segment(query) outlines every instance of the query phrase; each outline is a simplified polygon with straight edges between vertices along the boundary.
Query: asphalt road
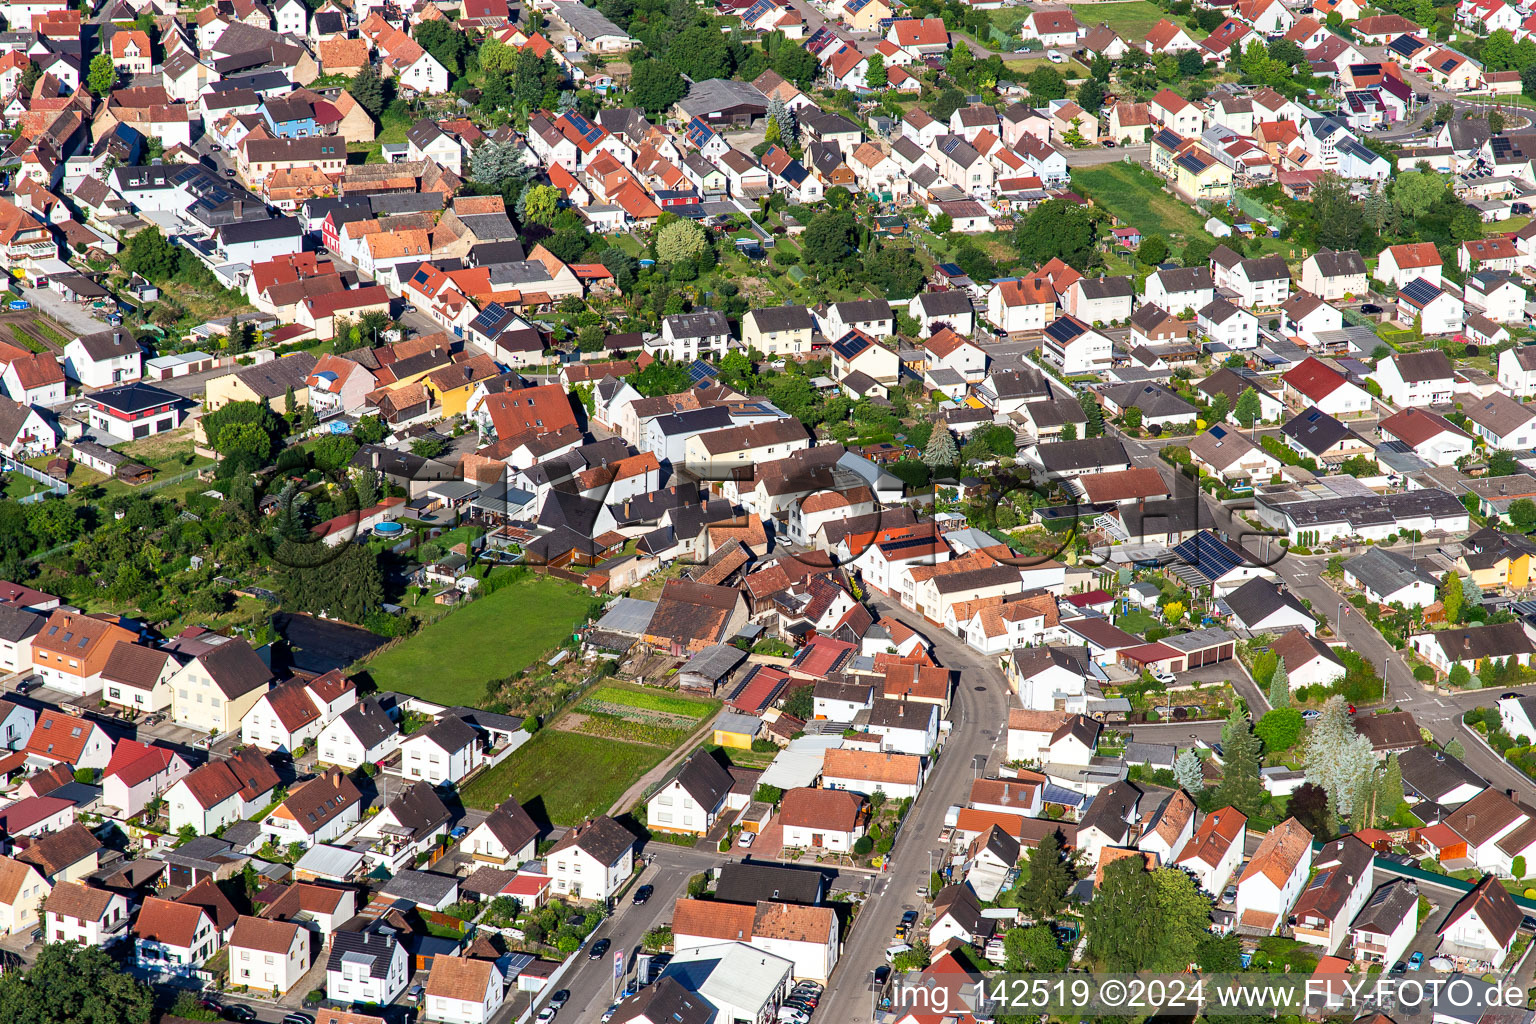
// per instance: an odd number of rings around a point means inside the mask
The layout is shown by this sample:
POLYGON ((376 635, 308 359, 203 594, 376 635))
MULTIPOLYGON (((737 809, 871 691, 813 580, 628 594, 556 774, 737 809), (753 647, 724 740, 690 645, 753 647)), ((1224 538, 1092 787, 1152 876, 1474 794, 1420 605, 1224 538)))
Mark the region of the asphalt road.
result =
POLYGON ((942 630, 880 595, 871 595, 874 606, 908 622, 931 639, 938 662, 960 674, 951 711, 952 729, 931 776, 908 815, 894 849, 890 865, 859 913, 856 926, 844 940, 842 955, 815 1019, 819 1022, 861 1022, 871 1020, 870 983, 872 969, 885 964, 884 954, 904 910, 922 909, 932 853, 940 848, 937 841, 948 806, 967 801, 971 783, 977 775, 972 758, 985 752, 988 773, 1000 764, 1006 749, 1008 691, 1001 671, 994 660, 984 657, 942 630))
MULTIPOLYGON (((1459 718, 1472 707, 1492 705, 1494 696, 1480 690, 1452 692, 1419 683, 1399 650, 1388 643, 1379 631, 1329 584, 1322 574, 1328 556, 1285 556, 1271 566, 1295 596, 1311 602, 1312 611, 1324 616, 1335 635, 1372 664, 1387 682, 1382 705, 1411 712, 1421 728, 1427 728, 1441 745, 1457 739, 1465 750, 1464 762, 1491 784, 1501 789, 1532 790, 1532 781, 1502 759, 1489 752, 1459 718)), ((1245 521, 1234 519, 1230 510, 1202 494, 1216 530, 1234 538, 1254 531, 1245 521)), ((1134 464, 1160 467, 1155 447, 1122 437, 1134 464)), ((1262 541, 1249 535, 1245 548, 1264 560, 1266 547, 1262 541)), ((1536 693, 1536 683, 1511 688, 1523 694, 1536 693)), ((1138 739, 1147 729, 1137 728, 1138 739)))

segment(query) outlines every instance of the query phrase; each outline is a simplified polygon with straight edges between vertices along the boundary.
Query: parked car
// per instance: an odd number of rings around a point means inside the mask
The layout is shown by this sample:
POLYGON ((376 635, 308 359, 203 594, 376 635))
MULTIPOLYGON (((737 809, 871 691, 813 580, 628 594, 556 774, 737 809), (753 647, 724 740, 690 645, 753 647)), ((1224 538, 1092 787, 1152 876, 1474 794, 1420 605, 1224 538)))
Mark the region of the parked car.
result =
POLYGON ((569 1001, 570 995, 570 991, 566 989, 562 989, 556 991, 551 997, 548 1004, 558 1009, 562 1008, 569 1001))
POLYGON ((536 1021, 540 1024, 550 1024, 555 1018, 558 1012, 557 1009, 551 1006, 546 1006, 540 1010, 536 1016, 536 1021))
POLYGON ((611 1006, 602 1014, 601 1019, 602 1024, 607 1024, 615 1014, 617 1009, 617 1005, 611 1006))
POLYGON ((31 677, 18 683, 15 688, 15 692, 24 694, 36 689, 40 686, 39 680, 35 677, 31 677))
POLYGON ((743 830, 738 837, 737 845, 741 848, 750 848, 755 840, 756 833, 743 830))
POLYGON ((1062 54, 1055 50, 1049 50, 1046 55, 1048 60, 1052 63, 1057 64, 1063 64, 1067 62, 1067 58, 1062 54))
POLYGON ((314 1019, 310 1014, 299 1012, 293 1012, 286 1015, 283 1019, 282 1024, 314 1024, 314 1019))
POLYGON ((1509 691, 1500 695, 1500 700, 1509 699, 1519 699, 1522 695, 1514 691, 1509 691))
POLYGON ((1311 709, 1306 709, 1301 712, 1301 714, 1304 720, 1311 721, 1320 717, 1320 713, 1318 711, 1311 709))
POLYGON ((637 906, 645 904, 651 897, 654 892, 654 886, 650 884, 646 884, 639 887, 636 891, 632 899, 632 904, 637 906))
POLYGON ((225 1020, 237 1022, 249 1022, 257 1020, 257 1014, 252 1008, 239 1004, 230 1004, 223 1007, 222 1015, 225 1020))
POLYGON ((1361 313, 1365 315, 1379 315, 1384 312, 1383 308, 1379 305, 1367 303, 1361 306, 1361 313))
POLYGON ((411 1002, 416 1003, 420 1003, 424 997, 424 985, 418 984, 411 987, 407 994, 407 999, 411 1002))
POLYGON ((1407 972, 1407 966, 1405 962, 1401 961, 1396 961, 1390 969, 1390 974, 1395 975, 1403 974, 1407 972))
POLYGON ((1165 685, 1174 685, 1177 681, 1175 675, 1165 669, 1158 669, 1152 673, 1154 680, 1159 683, 1165 685))
POLYGON ((469 831, 466 826, 457 826, 451 831, 450 835, 451 839, 456 840, 462 839, 469 831))
MULTIPOLYGON (((915 910, 909 910, 904 912, 901 918, 901 924, 909 928, 917 922, 919 913, 915 910)), ((815 983, 806 983, 810 985, 815 983)))
POLYGON ((1418 971, 1422 968, 1424 960, 1424 955, 1422 951, 1415 951, 1408 960, 1409 971, 1418 971))
POLYGON ((593 944, 589 952, 589 959, 594 961, 602 959, 607 953, 611 947, 611 940, 607 938, 602 938, 593 944))

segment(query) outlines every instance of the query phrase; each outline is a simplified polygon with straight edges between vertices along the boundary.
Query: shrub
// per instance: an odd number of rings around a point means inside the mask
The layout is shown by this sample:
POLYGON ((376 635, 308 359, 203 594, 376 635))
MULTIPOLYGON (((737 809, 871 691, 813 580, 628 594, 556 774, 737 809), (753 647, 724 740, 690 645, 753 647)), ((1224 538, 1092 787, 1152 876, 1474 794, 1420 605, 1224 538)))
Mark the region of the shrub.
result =
POLYGON ((1435 675, 1434 671, 1429 665, 1421 665, 1415 667, 1413 671, 1413 675, 1416 680, 1423 683, 1433 682, 1435 675))
POLYGON ((860 836, 855 842, 853 846, 853 853, 857 856, 863 857, 869 855, 874 847, 874 843, 868 835, 860 836))

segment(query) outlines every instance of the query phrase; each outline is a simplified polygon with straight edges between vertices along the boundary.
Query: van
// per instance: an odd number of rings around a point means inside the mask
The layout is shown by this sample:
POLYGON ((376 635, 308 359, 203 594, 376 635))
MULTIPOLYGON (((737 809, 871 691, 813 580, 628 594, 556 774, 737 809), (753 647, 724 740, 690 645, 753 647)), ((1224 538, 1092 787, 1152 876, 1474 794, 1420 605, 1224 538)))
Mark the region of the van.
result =
POLYGON ((888 963, 894 963, 894 960, 901 954, 912 951, 913 947, 905 942, 889 946, 885 952, 885 957, 888 963))

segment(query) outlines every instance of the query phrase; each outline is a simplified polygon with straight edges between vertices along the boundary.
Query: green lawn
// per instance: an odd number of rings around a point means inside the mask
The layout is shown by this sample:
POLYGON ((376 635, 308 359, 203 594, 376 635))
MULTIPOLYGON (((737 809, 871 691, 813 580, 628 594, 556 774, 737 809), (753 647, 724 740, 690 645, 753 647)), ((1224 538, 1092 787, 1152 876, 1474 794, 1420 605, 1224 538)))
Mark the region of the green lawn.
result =
MULTIPOLYGON (((1085 27, 1105 23, 1131 45, 1139 44, 1159 21, 1169 16, 1166 12, 1146 0, 1129 0, 1129 2, 1114 2, 1096 3, 1080 9, 1080 21, 1085 27)), ((1198 29, 1192 29, 1173 18, 1195 40, 1207 34, 1198 29)))
POLYGON ((489 810, 511 796, 527 806, 534 818, 558 825, 574 825, 593 815, 605 813, 630 785, 669 753, 662 747, 633 744, 546 728, 505 761, 470 782, 460 794, 465 805, 489 810))
POLYGON ((718 706, 718 702, 701 699, 693 699, 662 693, 612 685, 603 685, 589 692, 586 698, 666 714, 701 719, 711 714, 718 706))
POLYGON ((1141 636, 1147 630, 1160 625, 1159 621, 1152 615, 1146 611, 1138 608, 1134 608, 1129 611, 1119 615, 1114 623, 1121 629, 1141 636))
POLYGON ((570 635, 593 602, 592 596, 577 586, 542 577, 509 585, 452 612, 397 645, 360 664, 380 689, 394 690, 451 705, 476 703, 484 696, 486 682, 516 674, 570 635))
POLYGON ((1171 242, 1176 240, 1182 243, 1192 237, 1205 235, 1203 224, 1205 219, 1196 210, 1162 189, 1153 175, 1137 166, 1116 162, 1095 167, 1074 169, 1072 173, 1073 186, 1120 220, 1137 226, 1145 232, 1162 234, 1171 242))

